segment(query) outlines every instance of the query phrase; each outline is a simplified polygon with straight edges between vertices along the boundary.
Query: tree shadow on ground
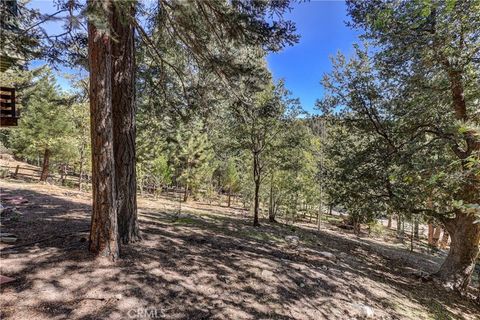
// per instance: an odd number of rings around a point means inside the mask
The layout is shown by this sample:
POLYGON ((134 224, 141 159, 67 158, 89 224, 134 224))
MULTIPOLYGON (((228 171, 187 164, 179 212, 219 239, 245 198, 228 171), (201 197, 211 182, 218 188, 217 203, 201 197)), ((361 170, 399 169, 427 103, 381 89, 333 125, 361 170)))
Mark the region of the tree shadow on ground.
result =
POLYGON ((446 293, 428 283, 421 283, 406 272, 407 268, 416 268, 415 261, 426 260, 419 265, 436 266, 426 255, 417 254, 407 258, 390 247, 371 243, 367 240, 350 238, 327 231, 320 232, 277 224, 264 224, 259 228, 250 227, 250 221, 237 217, 206 213, 199 217, 192 214, 181 218, 172 213, 140 208, 140 223, 143 238, 142 242, 122 247, 122 259, 113 264, 96 260, 87 252, 87 242, 83 241, 90 222, 90 206, 82 199, 71 201, 64 199, 62 195, 50 195, 39 191, 21 190, 6 187, 1 191, 5 195, 21 195, 29 199, 29 203, 18 207, 23 214, 17 221, 2 221, 2 231, 16 233, 21 237, 15 248, 5 248, 1 250, 2 274, 15 277, 16 281, 2 287, 1 319, 47 318, 52 319, 103 319, 140 318, 154 315, 168 319, 342 319, 355 317, 359 303, 373 307, 376 318, 393 319, 420 319, 427 316, 437 319, 473 319, 480 310, 469 301, 450 293, 446 293), (288 247, 283 239, 288 233, 299 236, 301 245, 295 248, 288 247), (321 254, 325 251, 335 254, 336 259, 327 259, 321 254), (47 241, 31 244, 47 237, 47 241))

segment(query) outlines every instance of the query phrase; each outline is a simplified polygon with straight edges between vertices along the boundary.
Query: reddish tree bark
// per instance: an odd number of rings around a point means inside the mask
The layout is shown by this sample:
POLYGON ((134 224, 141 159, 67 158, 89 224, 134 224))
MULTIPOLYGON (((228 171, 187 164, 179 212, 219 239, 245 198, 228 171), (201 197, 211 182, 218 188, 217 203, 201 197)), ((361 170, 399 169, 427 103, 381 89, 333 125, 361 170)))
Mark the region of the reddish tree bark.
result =
POLYGON ((113 121, 113 141, 115 164, 115 184, 118 209, 117 213, 119 237, 122 243, 127 244, 139 240, 140 236, 137 216, 136 181, 136 165, 135 142, 136 129, 135 118, 135 61, 134 30, 132 18, 135 13, 134 2, 113 2, 111 22, 113 40, 112 45, 112 99, 113 121))
MULTIPOLYGON (((93 202, 89 250, 99 256, 103 256, 115 261, 119 254, 117 216, 117 203, 115 187, 115 174, 113 144, 112 97, 111 85, 112 63, 111 38, 102 30, 98 30, 92 21, 88 22, 88 49, 90 73, 90 100, 91 122, 92 168, 92 180, 93 202)), ((100 16, 110 18, 112 2, 104 0, 90 0, 88 4, 91 10, 100 16)))

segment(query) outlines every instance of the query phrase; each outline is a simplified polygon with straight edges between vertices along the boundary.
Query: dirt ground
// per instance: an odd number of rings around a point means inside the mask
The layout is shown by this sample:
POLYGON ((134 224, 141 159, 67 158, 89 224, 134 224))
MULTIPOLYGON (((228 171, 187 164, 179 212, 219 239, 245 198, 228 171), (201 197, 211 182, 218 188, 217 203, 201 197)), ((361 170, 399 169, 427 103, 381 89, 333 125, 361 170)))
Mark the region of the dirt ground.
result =
POLYGON ((410 253, 405 245, 364 237, 359 237, 324 222, 320 233, 304 223, 295 227, 264 222, 260 228, 250 227, 251 219, 245 211, 199 203, 182 204, 179 215, 179 203, 166 199, 139 199, 140 224, 143 240, 139 243, 122 248, 122 259, 114 263, 95 261, 86 249, 90 219, 90 194, 48 185, 4 181, 0 183, 3 199, 9 196, 23 196, 28 202, 17 206, 20 214, 2 217, 1 231, 16 234, 19 239, 15 244, 1 244, 1 275, 15 278, 14 282, 1 285, 0 319, 295 319, 360 319, 362 315, 377 319, 480 319, 480 308, 468 299, 439 289, 431 282, 423 282, 412 273, 416 271, 432 272, 441 263, 442 257, 418 252, 410 253), (300 238, 298 247, 289 246, 285 239, 289 234, 300 238))

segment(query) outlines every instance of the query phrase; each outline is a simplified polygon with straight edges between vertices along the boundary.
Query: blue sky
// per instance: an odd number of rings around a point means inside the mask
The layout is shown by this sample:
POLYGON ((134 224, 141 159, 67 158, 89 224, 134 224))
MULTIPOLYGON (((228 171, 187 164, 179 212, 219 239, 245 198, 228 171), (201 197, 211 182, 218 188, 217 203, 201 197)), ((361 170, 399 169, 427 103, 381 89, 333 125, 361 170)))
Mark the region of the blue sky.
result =
POLYGON ((323 75, 331 70, 331 62, 330 57, 340 51, 349 56, 353 51, 352 43, 358 42, 358 32, 346 26, 345 22, 349 20, 346 14, 346 4, 342 1, 313 1, 304 3, 295 4, 293 10, 285 17, 296 22, 297 30, 301 37, 300 42, 294 46, 290 47, 279 53, 269 54, 268 59, 268 64, 276 79, 284 78, 287 87, 295 97, 299 97, 304 109, 309 112, 314 112, 315 101, 323 96, 323 91, 320 81, 323 75))
MULTIPOLYGON (((79 74, 82 76, 86 76, 86 71, 81 71, 77 69, 72 69, 61 65, 59 66, 54 66, 59 70, 54 70, 57 76, 56 78, 58 83, 62 89, 67 90, 71 89, 71 84, 69 80, 64 77, 65 74, 79 74)), ((32 8, 37 9, 44 15, 52 14, 58 11, 54 1, 52 0, 32 0, 27 5, 32 8)), ((42 24, 42 28, 46 30, 49 35, 53 35, 62 33, 64 31, 63 27, 63 23, 58 21, 49 21, 42 24)), ((35 60, 30 63, 30 66, 34 68, 41 66, 45 64, 45 61, 41 60, 35 60)), ((60 18, 66 15, 62 14, 56 17, 60 18)))
MULTIPOLYGON (((267 59, 268 64, 276 79, 285 79, 287 88, 291 91, 294 97, 299 97, 305 111, 316 113, 314 109, 315 101, 323 96, 323 90, 320 83, 323 74, 331 71, 331 64, 330 57, 341 51, 348 56, 352 51, 352 44, 358 41, 358 32, 347 27, 345 23, 348 19, 346 12, 346 4, 342 1, 311 0, 313 1, 294 4, 293 10, 285 16, 294 21, 300 36, 300 42, 293 46, 289 47, 278 53, 270 54, 267 59)), ((52 13, 56 11, 52 1, 42 0, 34 0, 29 4, 43 13, 52 13)), ((44 26, 49 33, 58 33, 61 29, 57 22, 44 26)), ((70 87, 68 80, 64 79, 60 74, 57 78, 61 87, 65 89, 70 87)), ((73 73, 76 71, 61 66, 61 72, 68 73, 73 73)), ((42 65, 42 61, 35 61, 32 66, 42 65)))

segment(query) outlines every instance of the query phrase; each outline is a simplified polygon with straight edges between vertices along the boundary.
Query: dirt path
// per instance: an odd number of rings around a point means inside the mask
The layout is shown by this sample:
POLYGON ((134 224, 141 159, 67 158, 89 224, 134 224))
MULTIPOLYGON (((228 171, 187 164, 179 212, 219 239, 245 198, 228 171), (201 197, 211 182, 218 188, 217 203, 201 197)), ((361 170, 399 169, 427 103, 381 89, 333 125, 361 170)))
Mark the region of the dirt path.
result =
POLYGON ((122 259, 115 264, 98 263, 88 254, 86 238, 90 219, 90 195, 54 186, 0 181, 3 195, 21 195, 30 201, 18 206, 21 216, 2 218, 2 231, 17 234, 20 240, 12 245, 1 244, 1 274, 17 279, 1 287, 1 319, 145 319, 152 318, 175 319, 358 319, 360 312, 373 311, 373 319, 479 319, 480 309, 468 300, 439 290, 430 283, 423 283, 409 273, 417 268, 430 272, 437 267, 440 259, 418 253, 411 254, 390 244, 355 237, 350 234, 331 228, 318 233, 305 226, 297 227, 264 224, 259 228, 251 228, 249 220, 242 211, 203 204, 182 205, 183 214, 175 217, 178 204, 167 199, 139 201, 143 242, 122 249, 122 259), (289 248, 284 238, 287 234, 300 237, 300 247, 289 248), (332 253, 336 258, 330 258, 325 252, 332 253))

